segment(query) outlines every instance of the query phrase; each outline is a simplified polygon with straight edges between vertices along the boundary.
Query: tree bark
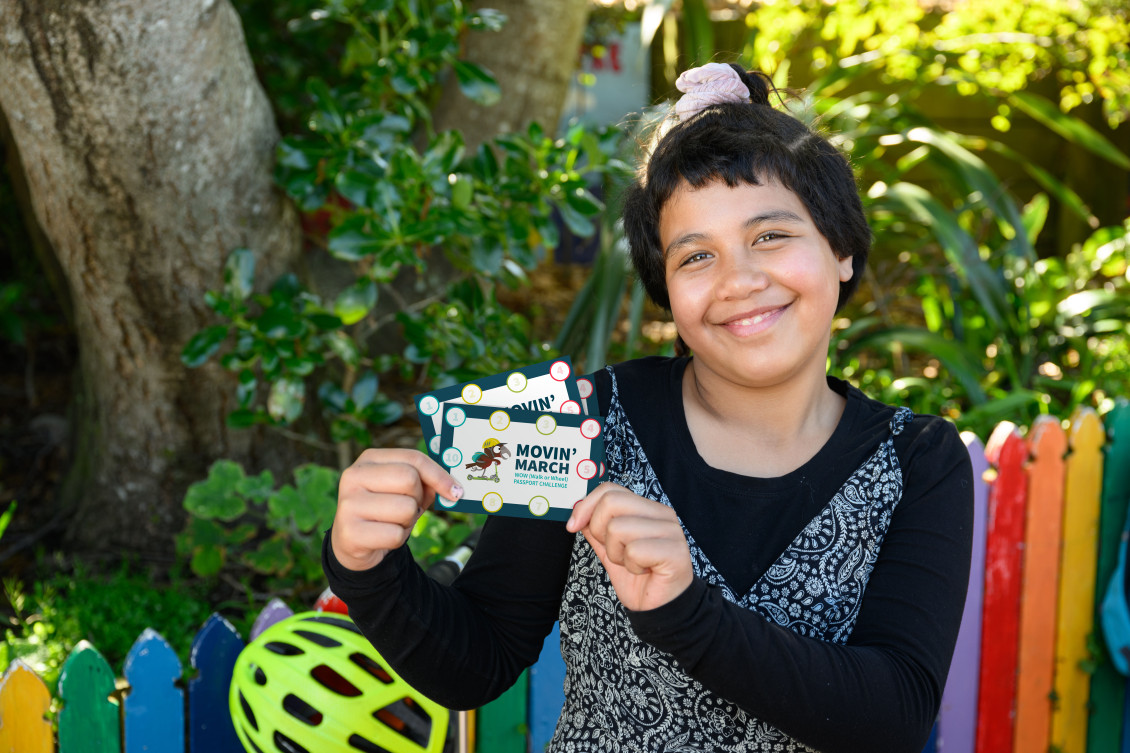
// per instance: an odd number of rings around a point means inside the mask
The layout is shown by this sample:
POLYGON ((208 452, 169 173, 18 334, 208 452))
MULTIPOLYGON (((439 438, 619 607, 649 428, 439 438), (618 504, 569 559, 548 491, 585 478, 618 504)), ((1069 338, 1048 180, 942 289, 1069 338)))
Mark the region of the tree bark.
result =
POLYGON ((463 96, 453 79, 445 88, 433 115, 437 131, 456 128, 462 131, 469 150, 497 135, 524 130, 532 121, 541 124, 549 134, 555 133, 572 76, 576 68, 591 0, 481 0, 473 4, 475 8, 489 7, 506 13, 508 20, 501 32, 474 32, 466 35, 464 59, 485 66, 494 76, 501 87, 501 99, 495 106, 483 107, 463 96))
POLYGON ((215 364, 189 371, 178 360, 181 349, 194 332, 216 321, 203 302, 203 292, 220 286, 224 261, 232 249, 243 245, 257 251, 259 280, 269 281, 293 265, 301 246, 296 213, 274 185, 272 175, 277 134, 269 103, 256 79, 237 14, 227 0, 0 0, 0 101, 23 165, 36 216, 53 246, 69 286, 80 353, 81 378, 76 393, 74 467, 60 502, 73 504, 70 543, 81 550, 165 551, 180 527, 182 492, 218 456, 249 461, 255 433, 229 430, 224 423, 235 395, 230 376, 215 364))

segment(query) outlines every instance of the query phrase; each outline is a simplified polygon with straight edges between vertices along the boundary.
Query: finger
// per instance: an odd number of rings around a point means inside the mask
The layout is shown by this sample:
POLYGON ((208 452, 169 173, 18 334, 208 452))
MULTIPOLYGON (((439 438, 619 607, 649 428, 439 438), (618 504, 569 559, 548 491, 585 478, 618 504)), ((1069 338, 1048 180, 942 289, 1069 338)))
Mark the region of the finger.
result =
POLYGON ((416 450, 400 448, 390 448, 377 450, 371 449, 362 453, 355 465, 364 464, 401 464, 409 466, 415 470, 421 483, 432 492, 452 500, 459 500, 463 495, 464 489, 451 474, 427 455, 416 450))
POLYGON ((675 575, 685 556, 685 543, 668 538, 647 538, 630 541, 624 546, 621 565, 630 572, 637 575, 648 574, 662 576, 675 575))
POLYGON ((423 509, 415 496, 400 494, 366 492, 346 499, 342 513, 348 523, 356 522, 360 523, 373 522, 387 523, 411 530, 422 513, 423 509))
POLYGON ((609 482, 604 482, 598 486, 584 498, 575 505, 566 526, 567 530, 574 533, 587 527, 594 510, 607 494, 616 490, 626 491, 619 485, 609 482))
POLYGON ((607 538, 606 529, 612 521, 627 518, 636 518, 660 521, 670 524, 677 524, 678 520, 672 509, 658 502, 640 497, 621 487, 615 487, 606 491, 591 509, 586 527, 594 531, 595 535, 603 541, 607 538))
POLYGON ((601 541, 607 552, 608 560, 614 563, 627 566, 630 555, 628 551, 633 544, 650 540, 678 542, 685 541, 681 530, 669 520, 655 518, 632 516, 620 516, 609 521, 601 536, 590 526, 595 538, 601 541))
POLYGON ((335 557, 342 565, 351 570, 360 571, 369 569, 382 560, 386 552, 397 549, 402 546, 409 536, 411 529, 406 529, 401 525, 379 521, 356 521, 354 525, 347 528, 343 526, 334 526, 331 532, 331 544, 335 557))

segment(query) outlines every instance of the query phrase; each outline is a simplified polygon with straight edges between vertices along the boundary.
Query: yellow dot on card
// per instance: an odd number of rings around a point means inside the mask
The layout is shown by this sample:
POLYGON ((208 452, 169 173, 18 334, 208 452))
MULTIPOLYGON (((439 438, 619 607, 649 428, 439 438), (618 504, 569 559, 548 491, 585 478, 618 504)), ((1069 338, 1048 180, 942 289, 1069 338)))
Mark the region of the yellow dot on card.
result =
POLYGON ((503 507, 503 498, 496 492, 489 492, 483 496, 482 505, 487 512, 494 513, 498 512, 503 507))
POLYGON ((529 508, 531 513, 536 516, 544 516, 549 510, 550 504, 547 498, 543 496, 535 496, 529 500, 529 508))
POLYGON ((492 413, 490 417, 489 422, 492 428, 498 431, 505 430, 510 424, 510 418, 507 412, 499 410, 492 413))
POLYGON ((521 392, 526 388, 528 381, 525 375, 520 372, 512 372, 507 379, 507 385, 510 390, 514 392, 521 392))
POLYGON ((557 426, 556 420, 553 416, 546 414, 542 414, 536 421, 535 425, 537 429, 541 434, 546 435, 552 434, 556 430, 557 426))
POLYGON ((470 404, 477 404, 482 398, 482 390, 478 385, 470 384, 463 388, 461 395, 464 402, 470 404))

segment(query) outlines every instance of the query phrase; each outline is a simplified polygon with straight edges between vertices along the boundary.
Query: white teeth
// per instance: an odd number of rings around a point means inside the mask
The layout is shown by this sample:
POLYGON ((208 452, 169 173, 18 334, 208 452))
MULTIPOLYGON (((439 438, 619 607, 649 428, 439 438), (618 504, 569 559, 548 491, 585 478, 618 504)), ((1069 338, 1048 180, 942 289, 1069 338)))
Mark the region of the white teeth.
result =
POLYGON ((766 318, 766 315, 758 315, 752 318, 743 319, 739 320, 736 323, 742 326, 748 326, 758 324, 766 318))

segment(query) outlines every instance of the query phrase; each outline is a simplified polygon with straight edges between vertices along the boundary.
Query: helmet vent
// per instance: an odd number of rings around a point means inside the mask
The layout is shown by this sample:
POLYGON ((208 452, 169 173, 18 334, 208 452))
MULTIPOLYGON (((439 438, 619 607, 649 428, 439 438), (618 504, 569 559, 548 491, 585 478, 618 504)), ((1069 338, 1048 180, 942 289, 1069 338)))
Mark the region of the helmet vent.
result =
POLYGON ((274 742, 278 750, 282 753, 310 753, 307 748, 300 745, 288 737, 277 731, 274 734, 274 742))
POLYGON ((350 655, 350 659, 357 665, 368 672, 379 680, 385 684, 392 684, 394 681, 391 675, 378 663, 370 657, 360 653, 356 652, 350 655))
POLYGON ((263 686, 267 684, 267 679, 265 674, 260 667, 256 666, 253 677, 257 685, 263 686))
POLYGON ((283 709, 292 716, 311 726, 317 726, 322 722, 323 718, 322 713, 300 698, 292 694, 287 694, 283 700, 283 709))
POLYGON ((266 643, 264 647, 274 653, 286 656, 292 656, 301 655, 305 653, 302 648, 289 643, 278 641, 272 641, 266 643))
POLYGON ((376 744, 356 734, 352 734, 348 741, 350 746, 364 753, 390 753, 387 749, 376 744))
POLYGON ((250 732, 248 732, 247 728, 241 725, 242 737, 242 741, 253 749, 253 753, 263 753, 262 749, 255 743, 250 732))
POLYGON ((310 673, 313 678, 324 687, 338 694, 348 697, 358 697, 363 692, 332 668, 324 664, 313 667, 310 673))
POLYGON ((406 696, 400 700, 384 707, 374 712, 373 716, 398 734, 422 747, 426 745, 430 735, 432 722, 431 717, 410 698, 406 696))
POLYGON ((351 620, 334 617, 323 614, 310 617, 303 621, 315 622, 339 627, 360 635, 362 634, 360 630, 351 620))
POLYGON ((259 729, 256 717, 241 691, 238 691, 238 699, 243 712, 247 720, 257 732, 259 729))
POLYGON ((334 648, 342 646, 341 642, 330 637, 316 632, 300 630, 295 630, 294 633, 312 642, 319 646, 327 648, 334 648))

